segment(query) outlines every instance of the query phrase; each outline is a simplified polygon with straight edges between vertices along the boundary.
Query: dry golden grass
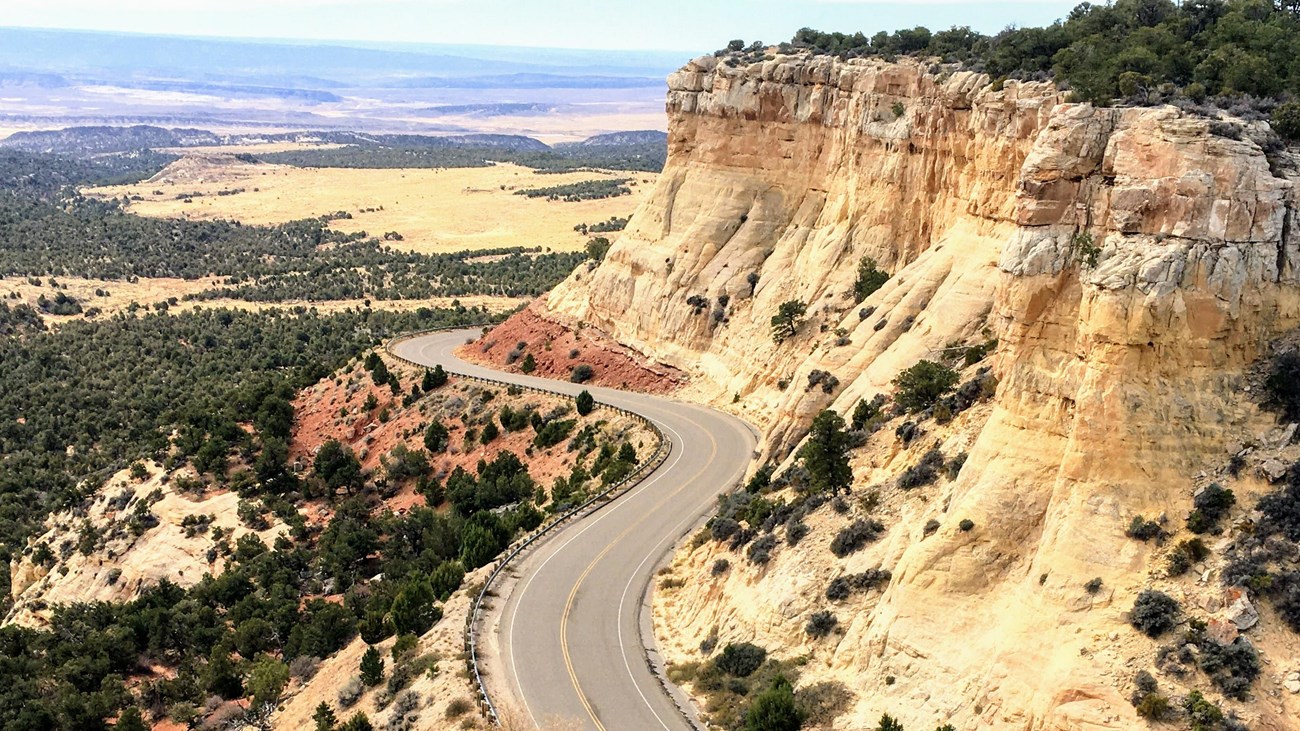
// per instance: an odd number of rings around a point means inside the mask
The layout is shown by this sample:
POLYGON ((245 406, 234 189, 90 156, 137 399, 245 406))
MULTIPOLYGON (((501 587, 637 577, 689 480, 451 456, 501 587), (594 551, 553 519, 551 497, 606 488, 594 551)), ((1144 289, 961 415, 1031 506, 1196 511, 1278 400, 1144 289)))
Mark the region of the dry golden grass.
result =
MULTIPOLYGON (((0 298, 11 305, 22 302, 35 306, 38 297, 43 294, 50 300, 60 291, 80 301, 83 308, 100 307, 102 318, 125 310, 134 302, 152 311, 152 304, 176 297, 178 304, 168 310, 173 313, 182 312, 198 307, 239 309, 253 311, 303 305, 328 313, 364 306, 363 300, 293 301, 274 303, 252 302, 230 299, 199 301, 185 301, 179 298, 219 286, 223 279, 214 277, 195 280, 165 278, 141 279, 134 283, 76 278, 56 278, 61 287, 58 291, 48 285, 48 278, 42 278, 40 286, 31 285, 25 277, 0 278, 0 298), (7 298, 11 292, 18 292, 18 300, 7 298), (107 296, 95 295, 96 290, 107 291, 107 296)), ((371 308, 393 311, 407 311, 425 307, 449 307, 455 299, 466 307, 483 306, 494 312, 506 311, 523 304, 527 300, 505 297, 481 296, 464 296, 457 298, 443 297, 413 300, 388 301, 371 300, 371 308)), ((48 326, 84 316, 61 316, 43 315, 48 326)))
POLYGON ((505 164, 487 168, 451 169, 308 169, 283 166, 241 164, 230 158, 214 157, 181 160, 150 182, 88 190, 89 194, 109 197, 140 196, 128 209, 143 216, 238 220, 248 224, 272 224, 347 210, 354 218, 333 221, 332 227, 345 232, 365 231, 377 237, 394 230, 405 238, 394 247, 430 253, 518 246, 539 246, 559 251, 581 250, 587 240, 573 230, 574 225, 630 215, 652 187, 655 175, 646 173, 570 173, 544 176, 524 167, 505 164), (629 176, 634 182, 633 195, 578 203, 553 202, 514 195, 515 189, 561 185, 588 180, 629 176), (204 193, 187 203, 177 198, 180 193, 204 193), (240 188, 245 192, 218 197, 217 191, 240 188))

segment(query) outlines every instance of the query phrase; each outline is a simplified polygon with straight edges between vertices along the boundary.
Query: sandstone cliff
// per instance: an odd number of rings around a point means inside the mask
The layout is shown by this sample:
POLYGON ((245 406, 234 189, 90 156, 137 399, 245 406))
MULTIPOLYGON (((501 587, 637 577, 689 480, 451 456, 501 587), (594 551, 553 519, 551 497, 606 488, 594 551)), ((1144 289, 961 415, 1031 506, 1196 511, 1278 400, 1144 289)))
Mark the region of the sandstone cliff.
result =
MULTIPOLYGON (((690 660, 700 639, 716 627, 723 640, 754 638, 786 653, 813 652, 812 675, 845 679, 860 699, 838 726, 858 729, 885 710, 920 729, 948 717, 959 727, 1130 728, 1140 723, 1126 699, 1131 678, 1155 650, 1122 621, 1137 592, 1157 580, 1207 605, 1217 578, 1191 588, 1164 577, 1158 549, 1124 537, 1133 514, 1185 516, 1193 489, 1221 469, 1231 446, 1258 440, 1274 423, 1243 394, 1243 373, 1275 337, 1300 324, 1300 247, 1296 161, 1261 124, 1193 117, 1174 108, 1101 109, 1070 103, 1052 84, 1007 82, 998 89, 983 75, 906 62, 781 57, 737 68, 707 57, 692 62, 669 79, 670 156, 656 189, 597 269, 577 271, 545 301, 545 316, 589 325, 691 376, 688 395, 738 411, 766 430, 762 459, 785 464, 815 411, 829 407, 846 415, 860 398, 889 392, 896 373, 952 343, 975 342, 987 331, 1000 341, 991 362, 1000 386, 991 404, 933 432, 944 448, 970 451, 960 475, 927 494, 895 492, 891 477, 918 457, 878 434, 854 457, 856 484, 881 486, 889 537, 848 562, 830 556, 818 520, 808 542, 778 550, 770 564, 711 580, 712 544, 679 555, 674 571, 691 573, 683 596, 658 596, 660 637, 670 661, 690 660), (859 608, 829 649, 793 642, 829 576, 884 563, 894 574, 884 594, 859 608), (767 323, 782 301, 808 302, 808 321, 792 339, 774 344, 767 323), (857 262, 866 255, 894 275, 863 303, 851 294, 857 262), (1105 601, 1082 600, 1080 586, 1096 576, 1106 583, 1105 601), (834 375, 832 388, 804 388, 814 370, 834 375), (921 522, 937 518, 945 527, 923 541, 921 522), (952 527, 962 517, 979 526, 969 534, 952 527)), ((1296 695, 1272 693, 1278 671, 1300 670, 1300 645, 1283 629, 1254 638, 1273 667, 1245 714, 1263 728, 1293 728, 1300 709, 1296 695)), ((1245 479, 1235 486, 1244 509, 1263 485, 1245 479)))

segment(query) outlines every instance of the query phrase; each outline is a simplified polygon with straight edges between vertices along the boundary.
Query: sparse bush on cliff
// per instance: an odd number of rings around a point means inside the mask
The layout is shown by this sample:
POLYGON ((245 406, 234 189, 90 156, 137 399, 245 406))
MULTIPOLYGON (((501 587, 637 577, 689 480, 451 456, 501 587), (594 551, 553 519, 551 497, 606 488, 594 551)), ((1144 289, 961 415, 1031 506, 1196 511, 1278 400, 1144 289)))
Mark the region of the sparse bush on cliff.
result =
POLYGON ((858 519, 837 533, 830 545, 831 552, 838 557, 844 557, 859 550, 866 545, 878 539, 885 531, 883 524, 875 520, 868 520, 858 519))
POLYGON ((864 257, 859 261, 856 279, 854 285, 854 294, 857 301, 861 302, 878 290, 889 280, 889 274, 878 268, 873 258, 864 257))
POLYGON ((937 400, 955 386, 959 377, 956 371, 942 364, 927 360, 922 360, 901 373, 893 381, 897 389, 894 398, 895 402, 911 413, 917 413, 933 406, 937 400))
POLYGON ((1190 531, 1198 534, 1219 532, 1219 522, 1236 503, 1236 497, 1232 490, 1224 488, 1217 483, 1213 483, 1194 496, 1193 501, 1194 509, 1187 518, 1187 526, 1190 531))
MULTIPOLYGON (((1280 354, 1274 358, 1265 382, 1265 387, 1267 395, 1265 405, 1277 410, 1286 421, 1300 421, 1300 349, 1291 349, 1280 354)), ((1296 112, 1300 117, 1300 103, 1291 103, 1298 108, 1296 112)))
POLYGON ((1167 594, 1153 589, 1146 589, 1139 594, 1130 613, 1130 623, 1134 628, 1152 638, 1156 638, 1176 625, 1181 611, 1178 602, 1167 594))
POLYGON ((772 316, 770 323, 773 340, 779 344, 795 334, 802 323, 807 310, 806 304, 798 300, 790 300, 780 304, 777 314, 772 316))
POLYGON ((1136 515, 1132 519, 1125 532, 1126 536, 1142 542, 1146 542, 1152 539, 1157 539, 1158 542, 1163 542, 1164 536, 1164 532, 1159 523, 1144 518, 1140 515, 1136 515))
POLYGON ((577 413, 581 416, 587 416, 595 407, 595 402, 594 398, 589 391, 583 390, 576 397, 575 402, 577 413))
POLYGON ((927 451, 918 464, 907 469, 897 480, 897 486, 901 489, 907 490, 931 484, 937 480, 939 473, 943 468, 945 460, 941 451, 936 448, 927 451))
POLYGON ((767 656, 766 649, 747 642, 740 643, 729 643, 713 661, 716 668, 726 674, 731 676, 740 678, 747 677, 756 671, 763 663, 767 656))
POLYGON ((814 638, 819 638, 824 637, 834 630, 838 623, 838 619, 833 613, 828 610, 821 610, 810 615, 805 627, 806 634, 814 638))

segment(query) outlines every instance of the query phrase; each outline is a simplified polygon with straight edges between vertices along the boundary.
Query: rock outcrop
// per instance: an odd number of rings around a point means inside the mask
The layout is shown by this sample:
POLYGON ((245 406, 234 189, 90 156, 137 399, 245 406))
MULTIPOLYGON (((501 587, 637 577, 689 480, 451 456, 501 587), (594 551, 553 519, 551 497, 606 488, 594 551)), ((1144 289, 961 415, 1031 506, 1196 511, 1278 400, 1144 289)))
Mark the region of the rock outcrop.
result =
MULTIPOLYGON (((919 728, 946 717, 959 726, 1041 729, 1130 728, 1138 723, 1123 687, 1153 647, 1124 624, 1122 613, 1159 570, 1154 548, 1123 536, 1132 515, 1186 514, 1195 475, 1222 467, 1230 443, 1247 441, 1273 423, 1246 395, 1244 372, 1275 337, 1300 323, 1300 249, 1297 159, 1260 123, 1192 116, 1172 107, 1110 109, 1072 103, 1051 83, 990 84, 987 76, 912 62, 786 57, 744 67, 706 56, 669 77, 670 155, 656 189, 597 269, 577 271, 545 301, 546 316, 584 323, 693 377, 687 395, 740 411, 766 432, 761 460, 787 464, 814 413, 829 406, 846 415, 859 399, 887 392, 897 372, 954 344, 996 336, 997 394, 986 414, 964 419, 942 437, 969 445, 969 459, 957 478, 931 497, 886 496, 895 523, 871 560, 889 563, 894 577, 878 602, 852 617, 833 650, 810 665, 823 675, 848 679, 861 696, 848 727, 862 727, 884 710, 919 728), (779 344, 769 336, 769 318, 789 299, 808 303, 808 319, 795 336, 779 344), (852 295, 857 263, 865 256, 893 274, 888 283, 861 303, 852 295), (974 532, 947 528, 923 538, 924 517, 972 519, 974 532), (1103 577, 1108 599, 1080 603, 1082 584, 1103 577), (816 370, 834 375, 832 388, 804 387, 816 370)), ((688 659, 697 642, 721 621, 722 640, 756 638, 789 645, 824 585, 806 579, 812 571, 853 571, 825 554, 826 540, 808 540, 718 592, 703 555, 681 555, 675 570, 691 571, 689 612, 659 617, 668 659, 688 659)), ((885 478, 879 467, 899 463, 881 435, 855 461, 858 486, 885 478)), ((1284 728, 1300 709, 1293 698, 1249 710, 1259 728, 1284 728)))

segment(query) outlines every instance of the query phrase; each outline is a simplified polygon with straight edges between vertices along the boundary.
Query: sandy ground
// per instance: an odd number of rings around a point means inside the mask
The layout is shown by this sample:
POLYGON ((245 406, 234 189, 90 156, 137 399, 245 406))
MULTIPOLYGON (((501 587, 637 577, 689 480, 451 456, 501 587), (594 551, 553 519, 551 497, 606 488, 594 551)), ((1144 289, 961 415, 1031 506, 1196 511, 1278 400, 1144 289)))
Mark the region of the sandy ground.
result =
MULTIPOLYGON (((300 306, 312 307, 322 312, 334 312, 364 306, 363 300, 291 301, 277 303, 253 302, 231 299, 184 301, 180 297, 221 286, 222 278, 212 277, 195 280, 167 278, 141 279, 134 283, 76 278, 55 278, 61 289, 49 287, 49 277, 41 278, 40 286, 33 285, 24 277, 0 278, 0 297, 11 306, 21 302, 35 306, 40 295, 53 299, 57 292, 63 292, 80 301, 84 310, 96 306, 103 311, 98 317, 106 317, 126 309, 135 302, 152 311, 152 304, 176 297, 180 301, 168 311, 182 312, 201 307, 213 309, 222 307, 245 310, 259 310, 300 306), (16 291, 20 298, 16 300, 7 297, 16 291), (108 296, 97 296, 96 290, 107 292, 108 296)), ((466 307, 483 306, 494 312, 514 309, 528 300, 505 297, 479 296, 464 296, 392 301, 371 300, 371 308, 393 311, 406 311, 426 307, 449 307, 455 299, 466 307)), ((62 316, 44 315, 46 325, 54 326, 72 319, 81 319, 84 315, 62 316)))
POLYGON ((202 173, 173 176, 166 169, 155 181, 88 190, 92 195, 140 197, 128 209, 143 216, 239 220, 247 224, 272 224, 346 210, 354 218, 333 220, 330 227, 346 232, 365 231, 377 237, 393 230, 404 237, 391 245, 420 252, 445 252, 516 246, 539 246, 561 251, 581 250, 587 239, 573 230, 575 225, 630 215, 653 186, 654 173, 570 173, 544 176, 524 167, 504 164, 488 168, 450 169, 308 169, 285 166, 253 165, 211 158, 202 162, 202 173), (513 195, 516 189, 553 186, 589 180, 630 176, 634 182, 633 195, 576 203, 556 202, 513 195), (204 193, 187 203, 177 197, 183 193, 204 193), (217 191, 242 189, 241 193, 217 196, 217 191))

